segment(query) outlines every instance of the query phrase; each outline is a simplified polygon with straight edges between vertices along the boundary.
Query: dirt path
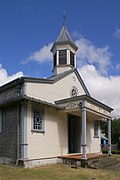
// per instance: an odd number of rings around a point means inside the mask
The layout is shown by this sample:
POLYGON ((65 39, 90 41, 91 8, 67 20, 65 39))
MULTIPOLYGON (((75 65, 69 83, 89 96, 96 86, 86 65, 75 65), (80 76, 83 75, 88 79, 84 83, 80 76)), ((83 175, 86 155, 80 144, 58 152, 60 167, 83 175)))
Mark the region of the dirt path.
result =
POLYGON ((116 170, 120 171, 120 162, 118 162, 116 163, 106 167, 104 167, 105 169, 116 170))

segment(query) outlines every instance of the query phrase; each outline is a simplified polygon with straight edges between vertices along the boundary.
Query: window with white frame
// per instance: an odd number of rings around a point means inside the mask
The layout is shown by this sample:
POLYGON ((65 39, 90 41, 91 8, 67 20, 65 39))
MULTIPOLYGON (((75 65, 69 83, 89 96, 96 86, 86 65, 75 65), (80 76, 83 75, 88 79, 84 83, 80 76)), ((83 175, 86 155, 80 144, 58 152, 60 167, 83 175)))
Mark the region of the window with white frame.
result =
POLYGON ((71 89, 70 94, 71 97, 75 97, 78 96, 78 92, 77 88, 73 86, 71 89))
POLYGON ((2 109, 0 109, 0 134, 2 131, 2 109))
POLYGON ((99 137, 99 130, 98 132, 99 128, 99 123, 100 122, 96 121, 94 123, 94 137, 97 138, 99 137))
POLYGON ((59 65, 63 65, 67 64, 67 51, 65 50, 60 50, 59 53, 59 65))
POLYGON ((33 110, 33 119, 32 126, 33 124, 32 130, 35 131, 41 131, 39 132, 44 131, 44 110, 43 109, 35 108, 33 110))

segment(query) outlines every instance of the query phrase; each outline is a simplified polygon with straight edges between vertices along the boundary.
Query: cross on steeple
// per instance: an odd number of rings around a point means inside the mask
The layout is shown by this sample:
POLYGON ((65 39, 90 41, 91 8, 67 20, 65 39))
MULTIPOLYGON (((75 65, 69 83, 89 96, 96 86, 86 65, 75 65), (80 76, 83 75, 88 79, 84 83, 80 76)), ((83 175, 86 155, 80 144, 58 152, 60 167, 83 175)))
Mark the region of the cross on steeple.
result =
POLYGON ((63 19, 63 25, 65 25, 66 21, 66 17, 65 12, 64 10, 63 19))

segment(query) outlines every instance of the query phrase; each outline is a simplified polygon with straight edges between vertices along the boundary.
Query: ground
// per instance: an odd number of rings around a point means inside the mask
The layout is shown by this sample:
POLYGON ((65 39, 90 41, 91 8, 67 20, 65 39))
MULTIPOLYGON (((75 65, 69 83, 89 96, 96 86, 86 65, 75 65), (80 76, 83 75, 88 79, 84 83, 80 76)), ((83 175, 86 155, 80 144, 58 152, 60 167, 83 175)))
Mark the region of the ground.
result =
POLYGON ((11 180, 9 179, 16 180, 35 180, 62 180, 60 179, 69 180, 67 179, 74 180, 101 180, 99 179, 106 180, 110 179, 115 180, 120 180, 120 171, 109 170, 103 169, 94 169, 80 168, 76 169, 69 167, 71 166, 60 164, 56 164, 58 165, 52 165, 44 167, 35 168, 31 169, 27 169, 9 166, 7 165, 0 165, 0 180, 11 180))
POLYGON ((111 165, 106 168, 107 169, 112 170, 116 170, 120 171, 120 162, 118 163, 116 163, 111 166, 111 165))
POLYGON ((104 170, 82 169, 84 168, 78 169, 73 169, 67 166, 63 165, 56 165, 54 166, 49 166, 42 168, 32 169, 10 168, 12 167, 6 166, 1 166, 0 169, 0 179, 3 180, 11 179, 14 180, 28 180, 26 179, 33 180, 33 179, 40 180, 59 180, 63 179, 78 180, 78 179, 85 180, 89 179, 90 180, 100 180, 98 179, 106 180, 110 179, 115 180, 119 180, 120 178, 120 172, 109 170, 104 170))
POLYGON ((116 155, 111 155, 116 158, 117 162, 113 164, 111 165, 113 166, 109 165, 107 166, 106 169, 111 170, 115 170, 120 171, 120 155, 114 154, 116 155))

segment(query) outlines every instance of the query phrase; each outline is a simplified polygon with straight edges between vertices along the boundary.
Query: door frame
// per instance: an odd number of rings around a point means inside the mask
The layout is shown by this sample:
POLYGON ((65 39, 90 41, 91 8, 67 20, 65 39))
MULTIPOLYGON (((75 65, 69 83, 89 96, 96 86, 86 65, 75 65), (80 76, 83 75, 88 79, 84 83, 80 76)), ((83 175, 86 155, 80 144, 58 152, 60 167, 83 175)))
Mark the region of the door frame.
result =
POLYGON ((69 154, 76 153, 81 153, 81 141, 80 143, 81 139, 81 135, 80 130, 81 130, 80 125, 80 116, 79 116, 68 114, 68 152, 69 154), (72 138, 75 138, 77 135, 76 145, 74 145, 78 147, 73 147, 73 143, 72 145, 70 144, 74 142, 72 142, 72 138), (73 130, 77 131, 71 135, 71 130, 73 131, 73 130), (74 124, 75 124, 75 125, 74 129, 71 129, 72 128, 73 128, 71 124, 74 124), (75 136, 75 137, 71 137, 74 136, 75 136), (73 148, 74 150, 71 149, 73 148), (74 123, 73 122, 74 120, 74 123))

